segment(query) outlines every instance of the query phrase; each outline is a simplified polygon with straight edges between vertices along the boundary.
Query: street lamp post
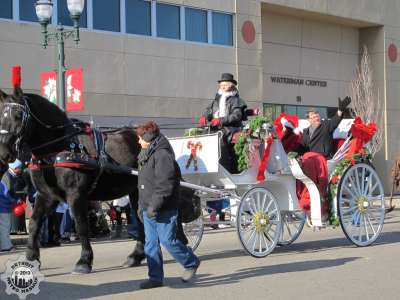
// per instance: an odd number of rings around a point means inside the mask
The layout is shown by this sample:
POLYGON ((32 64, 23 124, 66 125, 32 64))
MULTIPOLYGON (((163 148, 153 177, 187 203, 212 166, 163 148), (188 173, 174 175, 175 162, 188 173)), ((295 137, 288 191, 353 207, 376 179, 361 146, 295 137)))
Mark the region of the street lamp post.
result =
POLYGON ((58 58, 58 66, 57 70, 58 76, 58 97, 57 95, 59 107, 65 111, 66 110, 65 95, 65 72, 66 70, 65 65, 64 44, 64 40, 72 36, 76 44, 78 44, 80 40, 79 33, 79 20, 85 5, 85 0, 67 0, 67 4, 71 19, 73 20, 73 30, 65 30, 61 24, 57 26, 56 30, 52 33, 48 32, 47 27, 51 19, 53 10, 53 3, 49 0, 38 0, 35 5, 36 13, 42 27, 43 41, 42 46, 46 49, 49 41, 53 40, 57 42, 58 58))

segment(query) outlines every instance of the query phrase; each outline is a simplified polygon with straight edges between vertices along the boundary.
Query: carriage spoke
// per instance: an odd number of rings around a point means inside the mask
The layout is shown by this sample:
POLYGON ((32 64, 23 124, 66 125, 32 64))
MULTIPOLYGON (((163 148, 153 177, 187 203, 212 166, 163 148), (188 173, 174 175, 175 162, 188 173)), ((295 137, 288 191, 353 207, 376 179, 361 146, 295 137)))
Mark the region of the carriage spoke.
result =
POLYGON ((359 175, 358 168, 355 168, 353 172, 355 178, 356 186, 355 186, 357 189, 357 194, 361 194, 360 183, 359 178, 360 180, 359 175))
POLYGON ((343 209, 343 214, 347 214, 351 213, 350 214, 355 210, 357 209, 357 206, 353 206, 347 209, 343 209))
POLYGON ((348 177, 351 184, 351 190, 347 187, 349 186, 345 186, 346 189, 351 193, 354 198, 356 198, 356 194, 357 195, 359 194, 356 186, 354 183, 354 182, 351 176, 348 177))
POLYGON ((356 198, 355 193, 354 195, 353 191, 352 191, 347 187, 349 186, 344 185, 343 188, 348 191, 348 192, 352 197, 353 199, 356 198))
POLYGON ((371 239, 369 238, 368 225, 366 219, 366 215, 363 215, 363 218, 364 222, 363 220, 365 231, 365 232, 367 240, 371 239))
POLYGON ((369 190, 367 196, 371 196, 372 192, 375 190, 379 183, 380 182, 376 181, 372 188, 369 190))
POLYGON ((267 194, 264 194, 264 196, 262 202, 261 210, 259 211, 264 212, 265 211, 264 208, 265 203, 267 199, 267 194))
POLYGON ((266 208, 264 208, 266 209, 262 211, 264 212, 268 212, 269 208, 271 205, 273 201, 271 198, 266 208))
POLYGON ((257 193, 257 198, 256 202, 257 206, 256 209, 257 207, 257 211, 261 211, 260 195, 260 193, 257 193))
POLYGON ((376 235, 376 232, 372 223, 370 219, 369 215, 366 216, 368 220, 368 224, 369 224, 372 230, 374 235, 376 235))
POLYGON ((364 195, 364 191, 365 177, 365 168, 362 168, 361 184, 361 194, 364 195))

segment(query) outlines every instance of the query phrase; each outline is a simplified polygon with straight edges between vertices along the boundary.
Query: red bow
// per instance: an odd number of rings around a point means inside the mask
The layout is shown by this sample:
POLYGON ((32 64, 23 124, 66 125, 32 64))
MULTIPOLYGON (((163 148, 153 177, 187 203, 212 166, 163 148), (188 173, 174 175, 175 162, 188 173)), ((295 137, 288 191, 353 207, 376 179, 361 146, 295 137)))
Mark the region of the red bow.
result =
POLYGON ((265 174, 264 174, 268 164, 270 152, 271 147, 270 147, 273 142, 273 138, 272 137, 268 137, 266 140, 266 145, 263 157, 260 163, 257 176, 257 180, 260 181, 264 181, 265 179, 265 174))
POLYGON ((377 130, 377 125, 374 123, 364 124, 361 119, 360 117, 356 117, 352 126, 350 130, 352 137, 350 147, 346 156, 347 158, 351 158, 354 154, 360 153, 362 147, 372 139, 374 135, 377 130))

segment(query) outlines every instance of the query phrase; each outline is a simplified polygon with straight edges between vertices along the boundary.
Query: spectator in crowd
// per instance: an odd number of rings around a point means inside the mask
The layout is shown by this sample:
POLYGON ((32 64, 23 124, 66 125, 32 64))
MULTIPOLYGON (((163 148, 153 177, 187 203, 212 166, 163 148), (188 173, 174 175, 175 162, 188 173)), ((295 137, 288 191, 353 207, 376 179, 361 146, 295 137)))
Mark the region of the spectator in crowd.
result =
POLYGON ((130 210, 131 210, 130 204, 130 200, 128 195, 125 196, 115 200, 113 200, 113 205, 116 211, 116 225, 114 235, 113 233, 112 238, 121 238, 122 234, 122 230, 123 226, 122 221, 122 215, 123 211, 125 213, 127 225, 131 225, 131 214, 130 210))
POLYGON ((14 247, 11 241, 10 237, 11 219, 11 215, 13 200, 9 193, 7 188, 4 183, 0 181, 0 252, 10 251, 14 249, 14 247))
MULTIPOLYGON (((9 168, 3 177, 3 180, 8 190, 10 195, 14 200, 18 204, 25 201, 27 194, 27 184, 23 175, 23 166, 22 162, 17 158, 14 162, 9 164, 9 168)), ((11 220, 11 234, 26 233, 26 229, 25 212, 20 215, 16 216, 12 213, 11 220)))

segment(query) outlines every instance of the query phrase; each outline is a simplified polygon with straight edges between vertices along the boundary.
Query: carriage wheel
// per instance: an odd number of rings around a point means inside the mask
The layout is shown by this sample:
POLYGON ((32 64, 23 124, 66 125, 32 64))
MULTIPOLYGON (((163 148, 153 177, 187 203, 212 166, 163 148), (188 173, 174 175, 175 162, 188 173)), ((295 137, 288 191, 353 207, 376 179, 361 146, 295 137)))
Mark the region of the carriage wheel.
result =
POLYGON ((197 219, 189 223, 182 223, 184 232, 188 240, 188 244, 187 246, 191 247, 194 252, 198 247, 201 241, 203 235, 204 229, 203 219, 203 215, 201 214, 197 219))
POLYGON ((247 252, 254 257, 264 257, 273 251, 280 237, 282 227, 280 210, 276 199, 266 188, 258 187, 250 190, 242 197, 237 214, 237 230, 240 241, 247 252))
POLYGON ((338 210, 341 226, 347 238, 358 246, 367 246, 373 243, 379 235, 383 227, 385 211, 384 198, 384 192, 382 184, 375 170, 370 165, 363 163, 359 163, 347 169, 344 174, 339 184, 337 194, 338 210))
POLYGON ((281 211, 282 225, 282 230, 280 238, 277 245, 283 246, 287 246, 294 242, 299 236, 303 228, 306 221, 306 216, 305 212, 301 210, 301 211, 281 211))

